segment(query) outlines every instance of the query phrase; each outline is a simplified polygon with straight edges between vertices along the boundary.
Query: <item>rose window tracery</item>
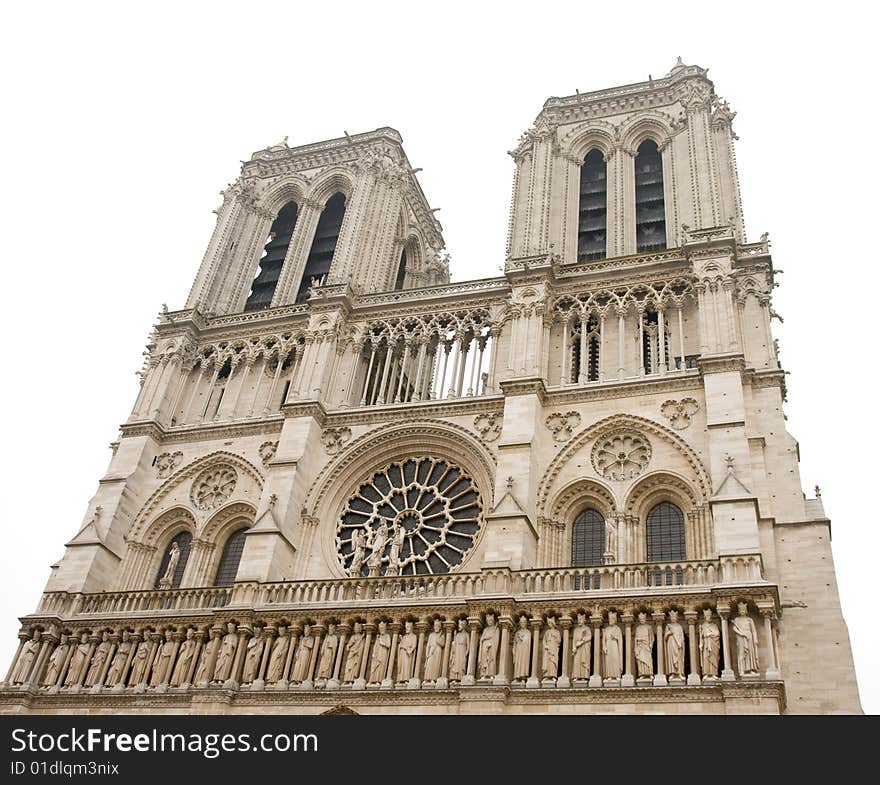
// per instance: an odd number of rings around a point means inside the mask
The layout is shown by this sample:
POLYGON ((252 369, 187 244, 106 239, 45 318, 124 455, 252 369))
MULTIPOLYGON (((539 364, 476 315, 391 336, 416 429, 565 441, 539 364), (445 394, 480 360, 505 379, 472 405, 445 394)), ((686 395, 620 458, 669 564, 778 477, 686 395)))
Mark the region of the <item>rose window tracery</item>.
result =
POLYGON ((205 511, 218 507, 228 500, 235 488, 237 481, 237 475, 234 469, 228 466, 206 469, 194 480, 191 492, 191 498, 196 508, 205 511))
POLYGON ((620 481, 634 478, 643 472, 649 463, 651 455, 651 448, 649 442, 638 433, 626 431, 614 433, 597 441, 592 452, 592 463, 597 473, 607 479, 620 481))
POLYGON ((481 496, 472 478, 460 468, 443 460, 427 457, 416 457, 391 464, 373 475, 347 502, 337 527, 336 545, 340 563, 351 576, 418 575, 445 573, 455 569, 473 546, 480 526, 482 510, 481 496))

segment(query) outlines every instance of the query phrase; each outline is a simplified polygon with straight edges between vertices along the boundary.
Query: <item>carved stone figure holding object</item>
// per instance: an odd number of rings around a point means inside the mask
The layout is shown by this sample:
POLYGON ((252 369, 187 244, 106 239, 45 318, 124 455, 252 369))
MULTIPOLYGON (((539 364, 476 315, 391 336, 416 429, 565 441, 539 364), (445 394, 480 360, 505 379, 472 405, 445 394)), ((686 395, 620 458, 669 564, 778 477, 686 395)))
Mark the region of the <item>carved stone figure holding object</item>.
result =
POLYGON ((572 670, 571 679, 576 680, 587 680, 590 675, 590 654, 592 639, 592 630, 586 623, 586 613, 577 613, 577 622, 572 635, 572 670))
POLYGON ((748 608, 746 603, 738 603, 738 616, 732 621, 732 627, 737 639, 737 650, 738 666, 740 675, 753 676, 759 673, 757 632, 754 622, 748 614, 748 608))
POLYGON ((699 627, 700 637, 699 647, 701 668, 704 679, 718 679, 719 669, 721 635, 718 625, 712 619, 712 610, 707 608, 703 610, 704 620, 699 627))
POLYGON ((434 682, 439 678, 441 671, 442 661, 445 645, 445 639, 440 619, 435 619, 433 623, 433 628, 427 639, 425 653, 425 661, 424 682, 434 682))
POLYGON ((652 653, 654 641, 654 631, 652 625, 648 622, 646 613, 642 612, 638 614, 638 623, 634 631, 634 653, 638 678, 651 680, 654 674, 653 659, 652 653))
POLYGON ((465 676, 470 645, 466 619, 458 619, 458 628, 453 639, 450 665, 449 670, 449 677, 450 681, 461 681, 465 676))
POLYGON ((528 628, 528 618, 524 615, 519 616, 518 628, 514 636, 513 649, 513 676, 514 680, 526 680, 529 675, 531 646, 531 634, 528 628))
POLYGON ((479 656, 479 678, 490 678, 495 676, 497 671, 497 655, 499 644, 500 632, 496 624, 494 614, 486 613, 486 624, 481 633, 478 652, 479 656))

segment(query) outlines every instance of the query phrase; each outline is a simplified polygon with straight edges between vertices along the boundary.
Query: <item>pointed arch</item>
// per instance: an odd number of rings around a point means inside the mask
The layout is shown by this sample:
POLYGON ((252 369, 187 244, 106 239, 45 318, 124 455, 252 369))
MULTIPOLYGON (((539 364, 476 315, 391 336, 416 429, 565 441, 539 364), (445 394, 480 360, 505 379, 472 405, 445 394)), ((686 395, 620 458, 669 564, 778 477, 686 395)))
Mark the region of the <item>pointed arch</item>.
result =
POLYGON ((330 271, 341 232, 347 205, 347 198, 343 191, 336 191, 324 202, 322 211, 319 217, 296 297, 296 303, 306 300, 314 279, 321 285, 325 282, 330 271))

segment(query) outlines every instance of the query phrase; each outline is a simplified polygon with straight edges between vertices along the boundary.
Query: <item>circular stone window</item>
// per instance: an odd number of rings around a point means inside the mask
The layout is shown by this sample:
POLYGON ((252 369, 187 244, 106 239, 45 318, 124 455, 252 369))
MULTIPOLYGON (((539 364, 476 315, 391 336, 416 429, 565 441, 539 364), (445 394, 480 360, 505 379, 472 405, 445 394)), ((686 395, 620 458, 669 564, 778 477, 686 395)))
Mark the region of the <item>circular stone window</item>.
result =
POLYGON ((446 573, 459 566, 476 540, 481 520, 482 501, 473 479, 461 469, 443 460, 425 457, 418 457, 394 463, 374 474, 346 504, 337 527, 336 540, 337 553, 344 569, 350 576, 415 575, 446 573))

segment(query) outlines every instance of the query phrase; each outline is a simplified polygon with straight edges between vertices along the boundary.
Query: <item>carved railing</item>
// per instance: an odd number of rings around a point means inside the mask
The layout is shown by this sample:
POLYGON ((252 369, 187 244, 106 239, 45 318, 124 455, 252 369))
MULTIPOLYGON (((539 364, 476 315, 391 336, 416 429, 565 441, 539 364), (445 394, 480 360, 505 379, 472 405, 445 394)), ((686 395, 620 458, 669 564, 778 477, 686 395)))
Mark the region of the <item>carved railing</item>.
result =
POLYGON ((116 615, 142 612, 149 613, 219 608, 227 606, 233 593, 233 587, 209 587, 188 589, 87 593, 47 592, 43 596, 37 613, 71 616, 102 614, 116 615))

